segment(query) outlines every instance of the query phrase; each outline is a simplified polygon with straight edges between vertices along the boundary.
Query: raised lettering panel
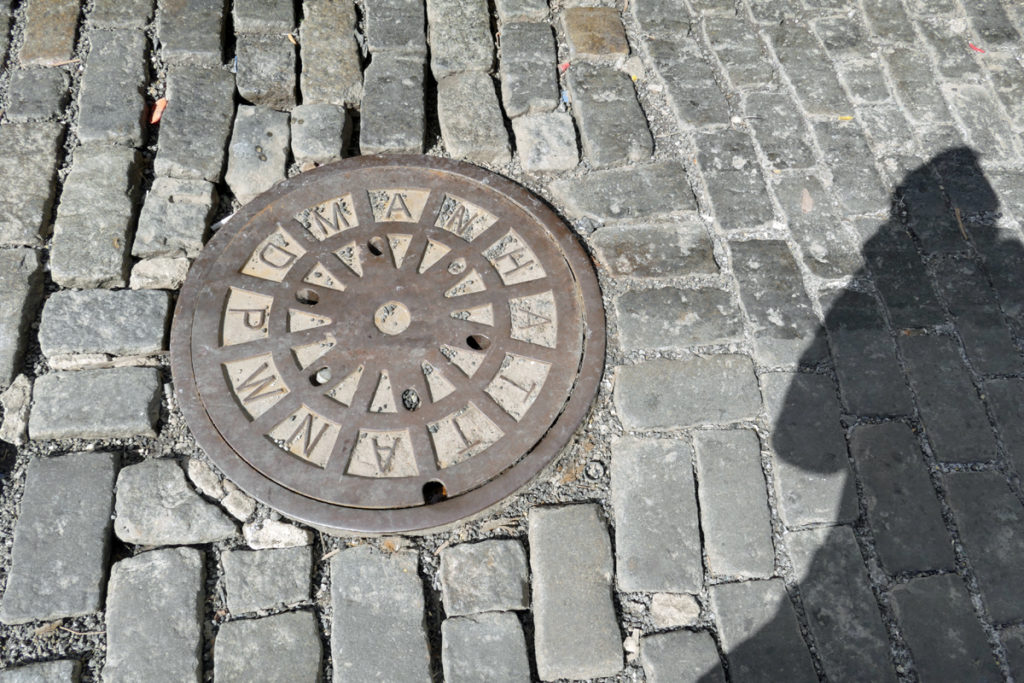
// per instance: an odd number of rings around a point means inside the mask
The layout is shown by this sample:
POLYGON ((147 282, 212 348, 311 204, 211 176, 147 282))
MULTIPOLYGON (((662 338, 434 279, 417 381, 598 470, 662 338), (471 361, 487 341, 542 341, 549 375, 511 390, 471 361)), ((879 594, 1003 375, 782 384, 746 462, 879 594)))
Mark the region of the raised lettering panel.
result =
POLYGON ((224 370, 234 394, 245 411, 253 421, 279 402, 283 397, 289 393, 289 389, 281 378, 273 359, 270 353, 223 363, 224 370))
POLYGON ((492 397, 498 405, 517 421, 521 421, 540 393, 550 369, 550 363, 519 355, 507 353, 494 377, 485 389, 486 393, 492 397))
POLYGON ((474 240, 497 221, 497 217, 478 206, 453 195, 446 194, 435 221, 435 226, 452 233, 469 242, 474 240))
POLYGON ((369 190, 368 196, 372 211, 376 222, 409 222, 414 223, 419 221, 429 197, 430 191, 424 189, 402 188, 391 189, 369 190))
POLYGON ((276 229, 257 246, 246 263, 241 270, 243 274, 280 283, 289 272, 294 263, 306 253, 305 248, 279 225, 276 229))
POLYGON ((229 346, 267 338, 269 333, 268 322, 270 312, 274 300, 272 296, 265 295, 230 286, 221 323, 221 346, 229 346))
POLYGON ((322 468, 327 465, 340 432, 340 425, 318 414, 303 404, 300 408, 273 428, 266 436, 278 447, 310 463, 322 468))
POLYGON ((544 278, 546 273, 532 250, 519 234, 511 229, 504 236, 485 250, 483 254, 497 271, 503 282, 507 286, 544 278))
POLYGON ((372 430, 360 429, 358 438, 352 452, 346 474, 358 476, 378 478, 387 477, 406 477, 415 476, 419 473, 410 436, 408 430, 372 430))
POLYGON ((303 210, 293 217, 299 222, 314 239, 322 241, 339 234, 358 225, 358 217, 354 210, 351 194, 346 194, 337 198, 329 200, 303 210))
POLYGON ((438 467, 443 469, 464 461, 482 452, 502 438, 505 433, 487 417, 474 403, 468 402, 465 407, 437 421, 428 424, 427 428, 431 438, 438 467))
POLYGON ((549 290, 540 294, 524 297, 510 299, 509 304, 511 320, 511 331, 510 336, 514 339, 550 348, 557 348, 557 313, 555 300, 553 292, 549 290))

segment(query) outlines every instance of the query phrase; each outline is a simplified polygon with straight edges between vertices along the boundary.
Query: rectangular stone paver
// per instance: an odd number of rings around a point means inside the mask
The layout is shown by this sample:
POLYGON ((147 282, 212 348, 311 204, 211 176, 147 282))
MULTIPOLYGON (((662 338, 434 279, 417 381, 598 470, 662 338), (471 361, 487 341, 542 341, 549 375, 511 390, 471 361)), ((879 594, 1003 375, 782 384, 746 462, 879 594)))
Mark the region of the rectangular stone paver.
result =
POLYGON ((569 7, 561 15, 562 27, 569 50, 569 57, 572 62, 583 61, 609 61, 629 55, 629 47, 618 11, 615 7, 569 7))
POLYGON ((100 353, 118 355, 143 355, 159 353, 167 348, 165 340, 170 311, 170 299, 168 293, 155 291, 107 290, 59 291, 50 296, 44 307, 39 332, 39 342, 43 354, 49 357, 63 354, 86 353, 100 353))
POLYGON ((0 387, 6 388, 21 369, 29 326, 35 318, 37 307, 43 292, 43 274, 41 270, 39 253, 32 249, 21 248, 0 251, 0 387))
POLYGON ((927 272, 910 235, 901 227, 885 224, 879 228, 865 245, 864 252, 868 266, 894 326, 899 329, 927 327, 945 322, 945 317, 931 284, 927 272))
POLYGON ((494 60, 494 42, 490 29, 490 18, 487 0, 426 0, 427 30, 430 47, 430 66, 435 79, 439 81, 454 74, 470 71, 485 73, 491 70, 494 60))
POLYGON ((358 676, 366 680, 431 681, 430 664, 425 623, 423 590, 417 570, 418 561, 416 552, 402 551, 384 556, 366 545, 342 550, 331 559, 331 600, 333 615, 331 643, 333 665, 338 672, 358 671, 358 676))
POLYGON ((1013 378, 989 380, 984 386, 986 398, 994 416, 1009 460, 1015 467, 1018 473, 1024 473, 1024 380, 1013 378))
POLYGON ((405 55, 415 58, 422 63, 426 57, 426 38, 424 30, 426 23, 424 0, 368 0, 365 4, 365 29, 366 43, 375 60, 383 52, 405 55))
POLYGON ((537 669, 541 680, 572 679, 615 675, 623 666, 622 640, 612 600, 613 562, 608 532, 598 506, 589 503, 562 507, 536 507, 529 512, 529 541, 533 579, 533 610, 537 669))
POLYGON ((109 547, 114 483, 119 462, 118 456, 110 453, 76 453, 58 457, 36 457, 29 463, 26 483, 14 536, 11 571, 0 608, 0 620, 8 624, 89 614, 102 610, 109 547))
POLYGON ((225 11, 225 0, 157 0, 157 37, 160 41, 162 55, 167 62, 176 62, 187 61, 212 65, 221 63, 222 49, 221 42, 225 11))
POLYGON ((699 162, 707 184, 716 219, 723 229, 755 228, 771 221, 774 216, 764 179, 758 165, 753 147, 748 135, 740 130, 718 130, 699 134, 697 140, 699 162))
POLYGON ((41 662, 0 670, 0 683, 78 683, 81 671, 81 661, 68 659, 41 662))
POLYGON ((7 124, 0 126, 0 174, 5 180, 0 190, 0 245, 14 245, 41 246, 50 231, 50 213, 53 201, 58 151, 63 143, 64 129, 60 123, 37 123, 33 124, 7 124))
POLYGON ((316 683, 321 680, 322 646, 317 616, 312 611, 299 611, 279 614, 262 618, 232 621, 221 625, 214 644, 214 675, 218 681, 261 681, 283 683, 316 683))
POLYGON ((601 220, 608 220, 632 218, 647 218, 655 216, 697 210, 696 201, 685 174, 682 164, 677 161, 664 161, 626 169, 613 169, 594 172, 578 179, 562 179, 553 181, 548 188, 569 217, 591 217, 601 220))
POLYGON ((446 615, 452 616, 471 614, 482 612, 527 609, 530 601, 529 580, 526 554, 520 542, 512 539, 493 539, 475 543, 464 543, 446 548, 441 552, 439 574, 443 601, 446 615))
POLYGON ((546 112, 534 114, 526 114, 513 119, 512 124, 516 145, 523 171, 527 173, 540 173, 570 170, 576 167, 579 162, 576 131, 571 115, 566 112, 546 112))
POLYGON ((702 531, 709 570, 713 575, 746 578, 766 578, 774 573, 775 566, 771 522, 766 483, 762 468, 760 445, 756 434, 748 430, 729 431, 702 431, 695 435, 696 466, 702 531), (742 506, 737 506, 736 501, 743 501, 742 506))
POLYGON ((786 93, 750 93, 744 99, 744 109, 755 132, 755 136, 769 162, 777 169, 808 168, 815 164, 814 153, 808 141, 806 125, 794 102, 786 93))
POLYGON ((154 164, 156 175, 180 178, 199 179, 215 182, 220 180, 224 164, 225 154, 234 116, 235 76, 228 71, 217 66, 172 65, 168 68, 167 83, 168 104, 160 122, 159 149, 154 164))
POLYGON ((359 46, 355 38, 356 22, 355 4, 351 2, 338 2, 330 0, 306 0, 303 4, 303 17, 300 33, 301 64, 300 85, 303 104, 330 104, 351 106, 358 105, 362 96, 362 67, 359 46))
POLYGON ((290 122, 291 128, 291 148, 295 162, 301 167, 311 164, 324 164, 341 158, 350 141, 352 124, 350 115, 343 107, 327 103, 302 104, 292 110, 290 122))
POLYGON ((982 403, 952 339, 937 335, 912 335, 899 338, 899 345, 906 364, 911 384, 915 392, 926 435, 931 443, 936 459, 945 462, 987 461, 997 457, 996 443, 982 403), (950 396, 955 396, 957 401, 951 401, 950 396))
POLYGON ((146 105, 143 93, 147 78, 146 37, 142 31, 133 29, 93 30, 89 35, 91 48, 87 57, 78 100, 79 104, 78 135, 83 144, 118 144, 138 147, 143 141, 142 117, 146 105))
POLYGON ((693 126, 728 123, 730 119, 729 105, 716 81, 712 70, 700 53, 695 41, 676 35, 669 38, 652 38, 646 41, 655 73, 664 81, 669 104, 677 118, 693 126))
POLYGON ((630 366, 620 366, 617 370, 614 400, 620 418, 627 429, 668 429, 708 423, 725 424, 754 418, 760 410, 761 400, 752 362, 747 356, 726 354, 680 360, 654 360, 630 366))
POLYGON ((146 552, 117 562, 112 569, 108 589, 106 619, 107 631, 107 655, 102 680, 112 682, 149 680, 200 681, 202 668, 202 612, 204 589, 204 554, 192 548, 169 548, 146 552))
POLYGON ((823 278, 833 279, 847 277, 857 272, 864 264, 857 239, 845 226, 847 213, 835 197, 832 188, 826 188, 815 175, 798 175, 778 179, 775 185, 775 194, 786 217, 790 233, 801 248, 803 261, 811 272, 823 278))
POLYGON ((753 33, 754 28, 741 16, 730 16, 722 17, 715 16, 706 18, 704 24, 706 34, 713 50, 717 55, 730 81, 734 87, 756 86, 772 80, 773 68, 765 56, 762 44, 753 33))
POLYGON ((310 547, 295 547, 253 551, 245 550, 232 550, 222 553, 221 560, 224 570, 224 582, 228 609, 233 615, 303 602, 309 599, 312 567, 312 556, 310 547))
MULTIPOLYGON (((648 278, 659 278, 681 276, 703 273, 714 274, 719 270, 707 228, 695 217, 682 217, 664 224, 618 225, 605 227, 595 232, 590 241, 596 252, 596 263, 614 275, 648 278)), ((734 312, 720 311, 722 318, 732 317, 734 312)), ((713 306, 717 297, 706 290, 713 306)), ((658 310, 650 310, 648 314, 658 316, 658 310)), ((712 322, 717 317, 712 314, 712 322)))
POLYGON ((285 178, 290 142, 289 114, 263 106, 243 106, 238 107, 234 123, 224 179, 238 200, 244 205, 285 178))
POLYGON ((422 153, 426 131, 426 118, 423 94, 425 66, 419 59, 384 54, 375 54, 373 60, 364 72, 364 91, 361 109, 359 149, 364 154, 391 152, 398 153, 422 153), (402 106, 396 107, 395 102, 401 102, 402 106))
POLYGON ((441 78, 437 85, 438 106, 437 111, 440 128, 447 150, 453 157, 484 164, 504 164, 512 160, 508 135, 492 79, 486 72, 468 71, 441 78))
POLYGON ((913 579, 908 583, 895 586, 892 592, 892 604, 921 680, 998 681, 1003 680, 987 642, 986 635, 976 617, 969 596, 961 578, 954 573, 913 579))
POLYGON ((735 680, 818 681, 809 653, 801 637, 794 610, 781 579, 771 579, 717 585, 710 588, 711 603, 718 620, 720 641, 732 674, 735 680))
POLYGON ((557 73, 555 40, 550 25, 545 22, 517 22, 506 24, 502 27, 500 49, 500 78, 502 99, 506 116, 517 117, 525 114, 551 111, 557 104, 559 95, 557 73))
POLYGON ((495 0, 495 8, 498 16, 502 23, 520 20, 543 20, 548 14, 549 9, 547 0, 495 0))
POLYGON ((825 669, 834 680, 896 681, 895 671, 889 660, 888 636, 872 591, 860 550, 850 527, 838 526, 791 532, 785 536, 796 575, 800 577, 800 591, 812 633, 825 669))
POLYGON ((676 630, 645 636, 640 640, 639 657, 648 681, 652 683, 680 680, 704 681, 708 683, 724 683, 725 679, 715 642, 709 633, 684 630, 676 630))
POLYGON ((790 528, 813 523, 850 523, 857 515, 853 474, 850 468, 834 386, 828 376, 805 373, 766 373, 761 376, 763 392, 772 431, 771 441, 777 502, 783 522, 790 528))
POLYGON ((943 480, 947 488, 947 499, 954 513, 961 540, 978 581, 987 609, 996 623, 1007 623, 1021 620, 1024 616, 1024 607, 1019 599, 1019 590, 1024 564, 1024 545, 1016 532, 1024 522, 1024 508, 1011 491, 1002 475, 996 472, 964 472, 944 475, 943 480))
POLYGON ((797 24, 789 24, 776 29, 771 36, 774 50, 803 107, 811 115, 849 115, 851 107, 839 82, 832 69, 827 55, 807 29, 797 24))
POLYGON ((284 33, 266 34, 237 33, 236 38, 236 57, 237 63, 236 84, 240 96, 252 104, 266 106, 282 111, 290 111, 296 103, 297 69, 297 48, 284 33))
POLYGON ((154 14, 154 0, 95 0, 92 10, 89 15, 89 22, 92 26, 100 28, 129 28, 140 29, 145 27, 154 14))
POLYGON ((46 65, 72 59, 77 28, 81 8, 78 0, 32 0, 27 3, 24 41, 19 55, 21 63, 46 65))
POLYGON ((951 539, 944 525, 938 499, 930 480, 924 458, 911 430, 901 422, 875 425, 861 425, 855 428, 850 437, 850 448, 861 480, 868 521, 874 536, 875 546, 884 567, 893 574, 902 572, 953 569, 955 565, 951 539))
POLYGON ((688 289, 666 287, 654 289, 636 290, 624 293, 614 301, 623 348, 680 349, 697 345, 722 343, 742 338, 742 322, 739 312, 732 304, 732 295, 725 291, 709 287, 688 289))
POLYGON ((525 638, 521 624, 515 614, 504 612, 490 612, 473 616, 451 618, 443 621, 441 658, 445 680, 484 683, 509 683, 530 681, 530 669, 525 638))
POLYGON ((9 101, 5 116, 11 121, 20 122, 54 119, 63 111, 69 99, 69 77, 66 70, 59 68, 29 68, 13 71, 8 89, 9 101))
POLYGON ((132 247, 132 254, 138 258, 186 256, 195 259, 203 247, 216 196, 214 185, 203 180, 164 178, 155 178, 139 216, 138 227, 132 247))
POLYGON ((653 141, 643 112, 637 100, 633 85, 628 75, 612 67, 580 63, 572 66, 568 72, 568 87, 585 157, 598 169, 628 161, 637 161, 650 157, 653 150, 653 141))
POLYGON ((940 89, 933 76, 927 56, 921 51, 901 47, 889 52, 883 53, 883 58, 893 82, 896 96, 904 107, 904 111, 912 121, 923 124, 945 122, 949 120, 950 115, 940 89))
POLYGON ((34 439, 92 438, 115 438, 137 436, 154 436, 159 411, 162 386, 158 371, 153 368, 138 368, 128 367, 51 373, 37 378, 34 388, 34 400, 29 423, 29 435, 34 439))
POLYGON ((890 203, 889 194, 873 164, 873 157, 861 130, 852 122, 841 121, 837 122, 828 121, 815 124, 814 129, 825 162, 831 170, 834 178, 834 191, 847 211, 855 214, 872 213, 887 209, 890 203))
POLYGON ((660 440, 623 437, 612 444, 611 502, 615 520, 617 582, 620 590, 683 593, 700 591, 703 576, 691 447, 682 440, 660 440))
POLYGON ((294 7, 287 3, 278 2, 274 0, 235 0, 232 4, 232 17, 235 30, 241 33, 287 33, 293 29, 295 22, 294 7))

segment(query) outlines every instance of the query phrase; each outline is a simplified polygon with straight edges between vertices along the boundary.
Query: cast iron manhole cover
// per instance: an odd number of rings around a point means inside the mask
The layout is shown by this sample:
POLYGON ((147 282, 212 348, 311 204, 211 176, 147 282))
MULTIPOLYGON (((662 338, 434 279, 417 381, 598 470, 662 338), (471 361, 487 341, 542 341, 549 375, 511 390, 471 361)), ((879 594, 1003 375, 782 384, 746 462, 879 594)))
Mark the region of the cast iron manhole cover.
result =
POLYGON ((509 181, 470 165, 425 156, 360 157, 300 175, 251 202, 222 227, 195 262, 178 301, 172 331, 172 369, 179 402, 199 444, 231 479, 258 499, 292 517, 321 527, 362 532, 415 531, 438 527, 482 510, 520 489, 564 448, 594 399, 603 366, 605 324, 598 286, 589 259, 567 227, 534 196, 509 181))

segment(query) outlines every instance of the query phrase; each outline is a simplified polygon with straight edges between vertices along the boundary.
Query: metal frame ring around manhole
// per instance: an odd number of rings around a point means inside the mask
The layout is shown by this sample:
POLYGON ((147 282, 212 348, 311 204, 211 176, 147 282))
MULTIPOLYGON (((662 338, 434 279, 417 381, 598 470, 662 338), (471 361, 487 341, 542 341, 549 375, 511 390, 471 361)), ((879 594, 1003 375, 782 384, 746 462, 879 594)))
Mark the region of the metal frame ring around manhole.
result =
POLYGON ((178 402, 199 444, 228 477, 257 499, 291 517, 330 531, 372 533, 431 530, 483 511, 523 487, 567 445, 595 397, 604 364, 605 332, 600 293, 591 261, 570 229, 535 196, 509 181, 471 165, 437 158, 399 156, 359 157, 316 169, 281 183, 246 206, 222 226, 193 265, 177 303, 172 330, 171 363, 178 402))

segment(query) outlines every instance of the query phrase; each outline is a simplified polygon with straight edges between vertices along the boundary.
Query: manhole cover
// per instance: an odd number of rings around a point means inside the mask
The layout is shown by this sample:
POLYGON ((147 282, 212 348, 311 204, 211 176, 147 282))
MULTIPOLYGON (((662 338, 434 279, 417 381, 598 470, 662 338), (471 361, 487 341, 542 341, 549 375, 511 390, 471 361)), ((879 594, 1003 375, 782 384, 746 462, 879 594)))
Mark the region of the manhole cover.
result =
POLYGON ((604 321, 597 283, 589 259, 567 227, 533 195, 502 178, 472 166, 432 157, 361 157, 312 171, 280 184, 242 209, 215 235, 194 264, 178 301, 172 332, 172 367, 179 403, 199 443, 232 480, 256 498, 290 516, 321 527, 364 532, 411 531, 434 528, 480 511, 518 490, 556 456, 582 420, 596 392, 603 365, 604 321))

